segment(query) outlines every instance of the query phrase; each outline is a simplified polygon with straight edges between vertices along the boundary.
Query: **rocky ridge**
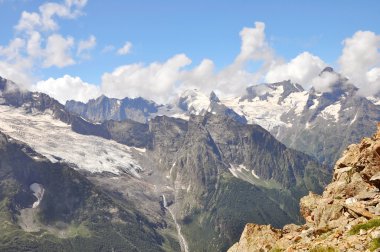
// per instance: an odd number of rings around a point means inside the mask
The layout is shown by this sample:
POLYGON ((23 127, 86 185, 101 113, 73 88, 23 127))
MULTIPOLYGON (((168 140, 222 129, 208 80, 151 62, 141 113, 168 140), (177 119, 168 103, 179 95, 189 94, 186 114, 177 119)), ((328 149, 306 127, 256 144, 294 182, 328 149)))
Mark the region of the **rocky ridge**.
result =
POLYGON ((335 165, 334 170, 333 180, 326 188, 322 195, 311 193, 301 199, 300 204, 301 213, 307 222, 300 226, 292 224, 287 225, 282 229, 276 229, 268 225, 247 224, 239 241, 230 248, 228 252, 262 251, 379 251, 380 245, 380 195, 379 191, 380 185, 380 122, 377 133, 372 138, 365 138, 358 144, 350 145, 335 165))

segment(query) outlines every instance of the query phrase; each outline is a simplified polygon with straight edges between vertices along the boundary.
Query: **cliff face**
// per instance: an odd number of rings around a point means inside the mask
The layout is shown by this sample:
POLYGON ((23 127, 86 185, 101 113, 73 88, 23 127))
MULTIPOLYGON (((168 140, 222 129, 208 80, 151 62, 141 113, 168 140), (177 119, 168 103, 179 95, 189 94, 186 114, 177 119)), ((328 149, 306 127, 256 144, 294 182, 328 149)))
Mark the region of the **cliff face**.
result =
POLYGON ((380 147, 380 122, 377 133, 371 138, 365 138, 358 144, 350 145, 335 165, 334 170, 333 180, 326 188, 321 196, 311 193, 301 199, 300 206, 301 212, 307 223, 301 226, 291 224, 286 226, 282 229, 274 229, 273 227, 253 224, 247 224, 239 241, 230 248, 228 252, 261 251, 311 251, 356 251, 380 251, 380 147))

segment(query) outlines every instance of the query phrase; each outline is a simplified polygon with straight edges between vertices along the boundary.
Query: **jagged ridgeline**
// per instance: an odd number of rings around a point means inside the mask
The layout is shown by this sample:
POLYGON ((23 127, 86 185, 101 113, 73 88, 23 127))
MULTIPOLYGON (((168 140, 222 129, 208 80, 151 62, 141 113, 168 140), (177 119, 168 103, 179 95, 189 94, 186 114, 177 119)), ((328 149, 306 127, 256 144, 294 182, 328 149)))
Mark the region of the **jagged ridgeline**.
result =
POLYGON ((166 115, 172 117, 178 117, 188 120, 189 115, 203 115, 208 112, 223 115, 228 115, 243 123, 257 124, 263 127, 284 144, 314 157, 321 163, 331 168, 348 145, 359 141, 363 137, 370 135, 376 130, 376 124, 380 119, 380 96, 364 97, 358 94, 358 88, 346 78, 335 72, 331 67, 327 67, 320 73, 320 77, 333 76, 336 81, 332 83, 330 88, 323 91, 318 91, 313 88, 306 90, 300 85, 289 80, 276 83, 262 84, 248 87, 242 96, 221 99, 213 92, 208 96, 197 90, 185 90, 173 104, 160 105, 142 98, 135 98, 115 99, 102 96, 85 104, 74 101, 69 101, 65 104, 67 110, 95 122, 102 122, 109 119, 118 120, 130 119, 141 122, 146 122, 158 115, 166 115))
MULTIPOLYGON (((157 114, 150 114, 149 109, 143 109, 150 117, 138 122, 117 117, 112 120, 101 119, 123 103, 116 100, 110 102, 103 96, 97 104, 105 110, 90 120, 85 114, 68 112, 64 106, 45 94, 21 91, 9 81, 3 81, 0 110, 0 130, 34 150, 36 154, 28 157, 29 162, 36 165, 43 164, 47 171, 42 173, 52 179, 27 181, 19 186, 30 199, 28 204, 8 209, 9 223, 20 235, 30 238, 38 248, 50 240, 54 246, 64 249, 86 244, 83 240, 93 243, 89 248, 96 248, 101 242, 112 241, 109 245, 127 243, 136 250, 195 251, 224 251, 237 241, 246 223, 270 224, 279 228, 291 222, 299 223, 303 221, 299 211, 299 199, 310 191, 321 193, 330 178, 330 172, 328 168, 319 164, 313 157, 289 148, 280 142, 264 128, 255 124, 247 124, 247 119, 227 106, 213 93, 208 97, 195 92, 188 92, 180 100, 177 109, 186 109, 192 112, 178 118, 158 115, 161 110, 174 111, 168 106, 156 106, 157 114), (63 217, 55 217, 54 206, 66 205, 76 205, 58 211, 63 217), (77 181, 88 188, 82 193, 77 181), (48 218, 50 209, 43 206, 52 206, 52 219, 48 218), (64 171, 72 175, 68 178, 60 173, 64 171), (199 95, 205 98, 198 102, 199 95), (132 234, 127 233, 131 230, 137 230, 132 234), (139 242, 143 242, 147 248, 143 247, 139 242), (61 175, 56 177, 49 173, 61 175), (67 195, 59 196, 66 191, 67 195)), ((7 196, 9 202, 17 202, 17 191, 7 196)), ((140 104, 125 100, 125 105, 139 109, 140 104)), ((8 246, 18 245, 17 240, 9 240, 8 246)), ((7 166, 7 174, 13 174, 12 166, 7 166)), ((274 85, 273 89, 285 87, 283 83, 274 85)), ((33 177, 26 169, 25 178, 33 177)), ((288 93, 296 92, 283 89, 288 93)))
MULTIPOLYGON (((20 190, 29 197, 29 203, 8 209, 10 226, 26 239, 24 244, 33 239, 35 246, 44 246, 45 242, 54 241, 49 245, 64 249, 82 245, 87 241, 93 244, 88 248, 96 248, 103 240, 112 241, 109 245, 127 242, 139 251, 158 250, 177 251, 186 247, 191 251, 223 251, 236 241, 247 222, 270 223, 277 227, 293 222, 301 222, 298 204, 299 199, 309 191, 320 192, 329 179, 328 171, 309 156, 286 147, 260 126, 247 124, 242 118, 222 104, 215 94, 210 95, 214 107, 210 113, 207 109, 198 111, 185 120, 166 116, 156 116, 146 124, 128 120, 93 123, 67 111, 64 106, 45 94, 22 91, 16 88, 9 92, 11 83, 7 81, 3 88, 0 118, 2 122, 0 129, 12 137, 29 145, 55 163, 51 163, 42 156, 40 161, 30 157, 18 158, 21 167, 6 166, 7 174, 22 171, 27 181, 14 179, 19 184, 19 189, 7 195, 8 205, 15 201, 20 190), (30 169, 22 170, 25 160, 36 166, 42 165, 45 169, 36 180, 30 169), (166 204, 160 206, 160 199, 165 198, 166 204), (141 249, 140 241, 148 248, 141 249), (63 172, 72 174, 68 179, 63 172), (82 184, 88 189, 81 192, 82 184), (137 230, 131 236, 129 230, 137 230), (184 237, 182 243, 178 237, 184 237)), ((13 246, 20 244, 11 239, 6 244, 13 246)), ((183 102, 190 108, 189 102, 186 98, 183 102)), ((3 160, 8 159, 8 151, 3 160)))
POLYGON ((330 179, 327 170, 305 154, 289 149, 278 141, 260 126, 242 124, 228 117, 215 115, 209 113, 204 116, 192 116, 187 124, 181 120, 164 117, 157 117, 150 122, 150 126, 153 136, 153 150, 157 150, 154 155, 161 170, 169 175, 174 184, 174 208, 182 226, 182 231, 188 242, 190 251, 223 251, 236 239, 236 235, 245 225, 243 220, 255 220, 260 223, 270 223, 278 227, 294 221, 298 223, 302 220, 296 212, 298 208, 298 199, 310 191, 321 192, 323 185, 330 179))
POLYGON ((229 249, 228 252, 284 251, 379 251, 380 245, 380 123, 377 132, 372 138, 365 138, 358 144, 350 145, 335 165, 333 180, 325 189, 322 195, 311 193, 307 196, 302 198, 300 202, 302 214, 306 220, 306 224, 299 226, 293 224, 287 225, 281 230, 268 226, 253 224, 247 224, 239 242, 229 249))

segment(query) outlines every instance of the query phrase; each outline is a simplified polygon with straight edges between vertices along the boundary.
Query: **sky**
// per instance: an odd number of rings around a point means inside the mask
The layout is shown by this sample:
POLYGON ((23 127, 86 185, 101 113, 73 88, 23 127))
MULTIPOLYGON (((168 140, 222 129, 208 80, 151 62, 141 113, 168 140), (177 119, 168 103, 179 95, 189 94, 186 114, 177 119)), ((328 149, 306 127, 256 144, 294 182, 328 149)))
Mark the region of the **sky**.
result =
POLYGON ((0 76, 10 79, 31 90, 44 92, 63 102, 73 99, 85 102, 102 94, 118 98, 142 96, 164 104, 184 90, 196 88, 206 92, 214 90, 221 96, 241 95, 247 86, 268 82, 275 82, 289 79, 302 85, 306 88, 313 86, 322 91, 328 90, 330 84, 336 80, 336 75, 318 75, 324 67, 331 66, 358 86, 362 94, 367 96, 380 92, 380 1, 373 0, 355 1, 351 0, 289 1, 204 0, 184 1, 165 0, 161 1, 137 0, 69 0, 53 1, 31 0, 0 0, 0 76))

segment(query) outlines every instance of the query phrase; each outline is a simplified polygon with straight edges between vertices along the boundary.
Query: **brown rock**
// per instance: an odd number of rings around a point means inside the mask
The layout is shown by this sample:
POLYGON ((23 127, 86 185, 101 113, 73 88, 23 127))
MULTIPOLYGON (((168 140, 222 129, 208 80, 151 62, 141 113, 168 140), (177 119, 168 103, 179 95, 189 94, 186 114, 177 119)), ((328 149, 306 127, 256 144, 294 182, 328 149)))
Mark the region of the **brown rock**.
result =
POLYGON ((274 248, 279 248, 285 251, 307 251, 316 247, 331 247, 339 251, 368 251, 367 247, 371 239, 380 238, 380 227, 368 230, 360 230, 358 235, 350 235, 349 232, 353 226, 366 222, 380 214, 380 122, 377 132, 373 138, 365 138, 360 143, 349 146, 335 165, 333 180, 326 188, 322 196, 310 192, 308 196, 303 197, 300 202, 300 210, 307 223, 303 227, 292 224, 286 225, 282 231, 275 229, 270 226, 263 226, 252 224, 247 225, 239 242, 232 247, 229 252, 268 251, 274 248))

